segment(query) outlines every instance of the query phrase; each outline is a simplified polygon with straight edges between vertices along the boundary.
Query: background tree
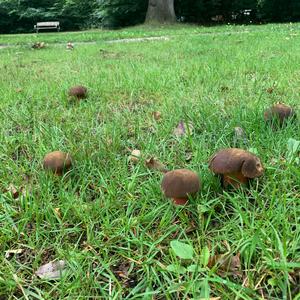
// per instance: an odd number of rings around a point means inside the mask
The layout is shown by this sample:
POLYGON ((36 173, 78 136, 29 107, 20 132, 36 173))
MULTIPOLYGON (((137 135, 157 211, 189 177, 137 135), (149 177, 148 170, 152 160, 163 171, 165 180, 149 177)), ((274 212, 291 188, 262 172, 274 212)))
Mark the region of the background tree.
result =
POLYGON ((176 18, 174 6, 174 0, 149 0, 148 5, 148 7, 146 17, 146 22, 150 22, 167 23, 165 22, 171 23, 176 21, 176 18))
POLYGON ((99 0, 99 8, 96 13, 96 14, 101 21, 102 26, 107 27, 114 28, 118 28, 126 26, 135 25, 144 22, 146 14, 147 8, 147 0, 99 0))
POLYGON ((181 22, 188 22, 205 24, 212 23, 212 19, 216 16, 223 16, 218 20, 224 22, 249 23, 249 21, 274 22, 300 21, 300 0, 84 0, 0 0, 0 33, 19 32, 33 32, 33 25, 39 21, 60 21, 62 30, 77 30, 85 28, 100 27, 119 28, 143 23, 145 20, 159 22, 173 22, 177 19, 181 22), (252 9, 251 15, 245 15, 245 9, 252 9))

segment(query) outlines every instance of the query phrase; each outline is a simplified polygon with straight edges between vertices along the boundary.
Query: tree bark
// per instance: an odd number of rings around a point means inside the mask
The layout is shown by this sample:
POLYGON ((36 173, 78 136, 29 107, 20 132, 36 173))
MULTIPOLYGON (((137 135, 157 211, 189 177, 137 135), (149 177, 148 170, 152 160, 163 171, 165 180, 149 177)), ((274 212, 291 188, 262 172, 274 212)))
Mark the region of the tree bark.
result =
POLYGON ((146 22, 169 23, 175 22, 176 18, 174 6, 174 0, 149 0, 147 13, 146 16, 146 22))

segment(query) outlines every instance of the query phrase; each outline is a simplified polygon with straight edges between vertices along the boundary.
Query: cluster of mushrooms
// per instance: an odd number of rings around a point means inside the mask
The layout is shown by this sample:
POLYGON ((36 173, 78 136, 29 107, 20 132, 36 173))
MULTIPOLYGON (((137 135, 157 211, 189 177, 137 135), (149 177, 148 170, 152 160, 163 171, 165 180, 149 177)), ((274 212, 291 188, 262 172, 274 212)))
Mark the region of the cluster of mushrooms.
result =
MULTIPOLYGON (((242 186, 248 186, 250 181, 263 175, 264 169, 261 161, 257 156, 250 152, 239 148, 227 148, 219 151, 212 156, 209 161, 209 169, 220 178, 222 187, 225 189, 229 187, 238 188, 242 186)), ((172 199, 175 205, 185 205, 190 197, 195 196, 199 191, 201 187, 201 183, 198 174, 188 169, 177 169, 170 171, 165 171, 161 184, 161 188, 165 196, 172 199)), ((55 151, 45 155, 43 165, 45 170, 49 170, 56 175, 62 175, 71 169, 72 165, 72 159, 69 153, 59 151, 55 151)), ((296 115, 294 109, 287 105, 281 103, 277 103, 264 112, 264 119, 273 126, 276 125, 281 126, 285 124, 288 119, 295 119, 296 115)), ((69 89, 69 96, 78 100, 83 99, 87 97, 87 88, 83 86, 75 86, 69 89)))

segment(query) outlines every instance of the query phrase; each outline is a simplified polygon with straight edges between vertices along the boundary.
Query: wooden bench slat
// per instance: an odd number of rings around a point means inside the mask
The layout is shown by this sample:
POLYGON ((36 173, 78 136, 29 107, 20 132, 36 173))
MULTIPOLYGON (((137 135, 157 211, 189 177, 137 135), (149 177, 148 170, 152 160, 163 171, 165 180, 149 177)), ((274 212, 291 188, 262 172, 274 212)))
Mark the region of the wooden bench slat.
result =
POLYGON ((35 30, 36 28, 37 34, 40 29, 54 29, 54 28, 58 30, 59 32, 60 28, 59 23, 60 25, 60 23, 56 21, 51 21, 53 22, 37 22, 36 26, 35 24, 34 27, 35 30))
POLYGON ((37 22, 37 26, 59 26, 59 22, 37 22))

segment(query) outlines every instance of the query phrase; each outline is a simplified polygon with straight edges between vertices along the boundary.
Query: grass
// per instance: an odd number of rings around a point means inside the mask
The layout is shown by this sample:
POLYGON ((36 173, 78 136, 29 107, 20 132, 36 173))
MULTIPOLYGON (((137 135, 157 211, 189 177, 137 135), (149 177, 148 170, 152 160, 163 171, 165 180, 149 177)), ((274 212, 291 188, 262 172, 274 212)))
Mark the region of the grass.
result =
POLYGON ((196 299, 214 297, 222 299, 299 299, 300 239, 300 170, 296 162, 288 160, 287 142, 289 138, 299 139, 300 119, 275 132, 263 122, 263 110, 274 102, 281 101, 299 108, 300 83, 299 78, 300 40, 297 31, 299 24, 242 27, 238 26, 207 28, 190 26, 161 28, 138 27, 119 31, 41 34, 37 38, 48 43, 46 49, 32 50, 28 45, 37 39, 35 34, 0 36, 0 42, 14 46, 0 50, 1 131, 0 206, 0 299, 196 299), (256 150, 265 165, 265 175, 253 184, 249 191, 223 192, 217 180, 208 170, 208 158, 219 149, 234 146, 256 150), (201 192, 187 207, 174 207, 160 192, 161 174, 147 169, 142 161, 133 167, 128 161, 131 149, 140 149, 144 158, 155 157, 172 169, 184 167, 198 172, 203 184, 201 192), (72 153, 75 165, 73 170, 62 179, 42 171, 42 160, 46 153, 57 149, 72 153), (217 267, 209 268, 202 262, 204 249, 209 249, 210 256, 227 252, 233 256, 240 253, 241 277, 229 272, 221 275, 217 267), (34 273, 39 266, 56 258, 67 261, 67 272, 60 281, 48 281, 37 278, 34 273), (194 261, 180 261, 169 248, 173 239, 194 246, 194 261), (160 41, 107 44, 106 39, 155 35, 171 35, 170 41, 160 41), (89 98, 79 103, 70 103, 66 94, 69 86, 81 83, 89 88, 89 98), (194 134, 178 139, 171 133, 181 119, 194 124, 194 134), (171 264, 189 265, 198 263, 199 269, 181 274, 166 269, 171 264), (245 129, 249 143, 234 142, 233 130, 236 125, 245 129), (64 44, 53 43, 70 41, 96 41, 95 44, 75 44, 75 51, 67 51, 64 44), (11 183, 21 194, 16 200, 6 191, 11 183), (5 258, 4 252, 13 249, 22 249, 22 253, 5 258), (152 111, 161 111, 162 119, 158 122, 153 119, 152 111), (195 34, 208 31, 212 34, 195 34))
POLYGON ((193 34, 224 34, 237 33, 241 31, 249 31, 253 32, 262 31, 272 33, 274 30, 282 32, 280 33, 293 32, 299 30, 300 25, 296 23, 292 24, 284 24, 279 26, 277 25, 271 24, 260 26, 230 25, 232 24, 211 27, 203 26, 179 25, 165 26, 156 26, 142 25, 113 31, 97 29, 77 32, 41 32, 38 34, 34 33, 22 34, 12 34, 0 35, 0 45, 26 45, 41 41, 49 43, 66 43, 70 41, 75 42, 92 42, 101 43, 108 40, 141 37, 163 36, 167 35, 176 36, 183 36, 193 34))

